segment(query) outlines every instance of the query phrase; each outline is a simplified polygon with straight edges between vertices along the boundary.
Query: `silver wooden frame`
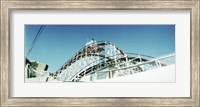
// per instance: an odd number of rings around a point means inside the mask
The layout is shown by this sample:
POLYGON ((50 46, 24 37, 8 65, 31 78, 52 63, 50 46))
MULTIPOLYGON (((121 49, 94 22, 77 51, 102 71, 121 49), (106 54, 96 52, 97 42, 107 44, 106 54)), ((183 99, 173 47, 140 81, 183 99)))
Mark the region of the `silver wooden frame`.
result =
POLYGON ((181 0, 177 1, 177 0, 172 1, 160 0, 155 1, 155 0, 141 1, 125 0, 126 1, 112 0, 107 1, 99 0, 54 0, 47 0, 43 1, 35 0, 1 0, 1 21, 0 26, 1 24, 0 47, 1 52, 0 61, 1 61, 0 66, 0 76, 1 82, 0 86, 1 91, 0 98, 1 100, 0 105, 3 106, 64 106, 123 106, 188 106, 199 107, 200 97, 200 75, 199 71, 200 67, 200 56, 199 58, 200 47, 199 49, 200 44, 199 39, 200 41, 199 32, 200 28, 199 19, 200 19, 199 15, 200 11, 199 0, 181 0), (106 98, 73 98, 69 97, 63 98, 53 98, 49 97, 37 98, 33 97, 23 98, 10 97, 9 94, 9 73, 11 73, 9 70, 10 57, 9 58, 10 53, 9 49, 10 45, 9 35, 10 31, 9 21, 10 11, 16 9, 27 10, 33 9, 37 10, 44 9, 46 10, 51 9, 55 10, 72 9, 82 9, 80 10, 89 9, 100 9, 98 10, 105 9, 103 10, 110 9, 134 9, 141 10, 139 9, 156 10, 166 9, 175 10, 190 10, 191 18, 191 31, 190 35, 191 41, 190 48, 191 46, 191 70, 190 68, 191 74, 191 97, 181 97, 171 98, 167 97, 161 98, 153 97, 149 98, 139 97, 138 98, 134 97, 126 97, 120 98, 116 97, 106 98))

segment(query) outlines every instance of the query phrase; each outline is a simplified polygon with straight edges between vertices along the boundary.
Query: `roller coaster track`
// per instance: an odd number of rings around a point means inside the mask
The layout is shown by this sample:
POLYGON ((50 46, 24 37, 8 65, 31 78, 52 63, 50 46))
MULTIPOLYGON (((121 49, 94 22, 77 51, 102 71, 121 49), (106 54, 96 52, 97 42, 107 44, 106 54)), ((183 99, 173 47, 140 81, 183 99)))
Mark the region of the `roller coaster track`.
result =
MULTIPOLYGON (((150 56, 138 54, 136 53, 125 53, 119 48, 115 45, 110 42, 104 41, 98 41, 100 42, 95 42, 87 45, 80 50, 69 60, 62 66, 58 69, 56 73, 57 77, 58 80, 66 82, 72 81, 76 82, 85 81, 94 81, 98 79, 112 78, 115 77, 133 74, 135 73, 142 72, 147 70, 144 66, 149 67, 147 68, 152 68, 160 66, 167 66, 163 63, 158 62, 164 58, 169 58, 167 57, 163 57, 159 59, 150 56)), ((176 55, 172 54, 168 57, 172 57, 176 55)))

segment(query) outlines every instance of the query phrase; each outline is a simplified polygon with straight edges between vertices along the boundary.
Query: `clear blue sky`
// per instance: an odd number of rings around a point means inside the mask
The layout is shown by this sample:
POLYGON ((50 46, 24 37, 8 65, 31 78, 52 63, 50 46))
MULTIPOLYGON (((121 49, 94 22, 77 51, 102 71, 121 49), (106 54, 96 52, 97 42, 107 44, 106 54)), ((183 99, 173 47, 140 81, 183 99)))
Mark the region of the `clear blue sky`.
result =
MULTIPOLYGON (((55 72, 59 68, 67 61, 78 51, 85 45, 87 41, 91 40, 93 37, 97 41, 109 41, 116 45, 126 53, 138 53, 148 55, 155 57, 161 56, 170 53, 175 53, 175 25, 45 25, 45 26, 40 36, 28 57, 28 59, 32 60, 36 60, 42 63, 45 63, 49 65, 48 71, 55 72)), ((34 39, 41 25, 25 25, 25 57, 30 47, 30 46, 34 39)))

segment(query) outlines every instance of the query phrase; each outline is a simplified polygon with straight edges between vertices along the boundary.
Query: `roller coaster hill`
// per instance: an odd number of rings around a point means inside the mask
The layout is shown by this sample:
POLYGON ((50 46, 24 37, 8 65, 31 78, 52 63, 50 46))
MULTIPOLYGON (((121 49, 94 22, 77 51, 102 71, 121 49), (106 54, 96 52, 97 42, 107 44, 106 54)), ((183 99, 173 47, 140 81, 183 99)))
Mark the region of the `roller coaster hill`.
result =
POLYGON ((93 82, 104 81, 115 80, 118 78, 129 78, 127 77, 135 78, 131 76, 144 72, 152 71, 153 70, 154 72, 158 70, 163 69, 171 65, 175 65, 175 53, 173 53, 158 57, 153 57, 145 55, 134 53, 126 53, 114 44, 110 42, 106 41, 98 41, 98 42, 93 39, 91 41, 87 42, 85 46, 80 50, 69 60, 65 63, 58 69, 54 75, 56 81, 69 82, 93 82))

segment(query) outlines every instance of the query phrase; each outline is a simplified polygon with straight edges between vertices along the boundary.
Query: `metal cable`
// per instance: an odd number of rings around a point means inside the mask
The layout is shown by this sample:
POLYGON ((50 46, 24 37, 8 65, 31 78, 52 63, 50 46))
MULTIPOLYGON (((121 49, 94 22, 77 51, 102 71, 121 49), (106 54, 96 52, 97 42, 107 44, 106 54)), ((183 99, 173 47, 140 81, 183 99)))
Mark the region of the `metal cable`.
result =
POLYGON ((30 54, 32 50, 35 45, 36 42, 39 38, 41 34, 41 33, 43 30, 45 26, 43 25, 41 25, 32 43, 26 57, 27 58, 29 54, 30 54))

